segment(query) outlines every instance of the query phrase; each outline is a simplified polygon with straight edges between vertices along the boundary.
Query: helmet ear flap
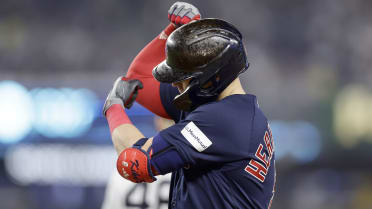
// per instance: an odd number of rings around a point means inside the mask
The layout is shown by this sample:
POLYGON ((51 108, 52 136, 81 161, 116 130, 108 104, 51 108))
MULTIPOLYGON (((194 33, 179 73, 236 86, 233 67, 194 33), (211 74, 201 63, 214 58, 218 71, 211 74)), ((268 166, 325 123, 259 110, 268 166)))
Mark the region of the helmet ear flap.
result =
POLYGON ((191 111, 192 109, 192 102, 189 97, 189 95, 186 91, 178 95, 174 98, 173 103, 176 107, 178 109, 180 109, 186 111, 191 111))
POLYGON ((176 107, 177 108, 186 111, 191 111, 193 110, 201 104, 216 100, 218 96, 218 93, 212 91, 217 86, 220 79, 218 74, 214 74, 205 81, 198 80, 201 78, 192 78, 188 86, 185 90, 185 91, 178 95, 174 98, 173 103, 176 107))
POLYGON ((204 95, 208 94, 208 93, 210 94, 213 90, 214 89, 219 85, 220 77, 218 73, 216 74, 215 74, 206 82, 200 86, 200 93, 204 95))
POLYGON ((185 90, 185 91, 178 95, 173 99, 173 103, 176 107, 178 109, 186 111, 192 111, 195 107, 195 105, 192 98, 190 98, 190 95, 193 95, 193 90, 194 92, 197 88, 198 90, 199 82, 199 81, 195 79, 191 79, 189 84, 185 90))

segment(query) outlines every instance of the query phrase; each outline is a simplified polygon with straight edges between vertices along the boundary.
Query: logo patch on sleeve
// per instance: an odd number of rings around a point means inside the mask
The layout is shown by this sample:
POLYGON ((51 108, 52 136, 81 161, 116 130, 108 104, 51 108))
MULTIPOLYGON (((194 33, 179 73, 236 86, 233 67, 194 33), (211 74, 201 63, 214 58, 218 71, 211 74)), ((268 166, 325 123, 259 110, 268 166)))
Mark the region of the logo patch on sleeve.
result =
POLYGON ((198 152, 201 152, 208 148, 208 147, 212 145, 212 143, 208 137, 192 122, 190 122, 182 129, 181 133, 191 144, 198 152))

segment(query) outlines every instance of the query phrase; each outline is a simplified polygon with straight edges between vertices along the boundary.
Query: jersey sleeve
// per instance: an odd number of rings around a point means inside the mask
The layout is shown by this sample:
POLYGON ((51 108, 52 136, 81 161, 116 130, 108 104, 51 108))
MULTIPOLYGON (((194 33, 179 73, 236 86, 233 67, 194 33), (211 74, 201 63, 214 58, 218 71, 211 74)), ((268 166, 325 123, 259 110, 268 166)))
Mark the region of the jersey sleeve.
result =
POLYGON ((173 31, 175 28, 171 23, 164 31, 142 49, 132 62, 127 72, 126 77, 130 79, 137 79, 141 81, 143 85, 143 89, 139 91, 136 101, 155 114, 162 117, 170 119, 170 117, 167 113, 162 104, 160 97, 160 84, 152 75, 152 69, 161 62, 165 59, 165 46, 167 38, 173 31))
POLYGON ((156 173, 164 175, 170 172, 175 171, 185 166, 185 162, 184 160, 180 155, 175 147, 171 144, 166 141, 161 137, 158 135, 153 138, 152 144, 150 148, 149 147, 151 159, 151 166, 155 169, 156 173))

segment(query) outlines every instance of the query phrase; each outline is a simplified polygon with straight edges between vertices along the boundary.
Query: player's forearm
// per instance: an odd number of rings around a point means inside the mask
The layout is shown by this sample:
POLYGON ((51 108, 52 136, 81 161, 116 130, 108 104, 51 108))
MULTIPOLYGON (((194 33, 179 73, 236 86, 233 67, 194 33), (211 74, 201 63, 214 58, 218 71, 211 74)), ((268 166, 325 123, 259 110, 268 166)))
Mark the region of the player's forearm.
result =
POLYGON ((139 139, 144 138, 144 135, 132 124, 123 124, 115 128, 111 134, 114 147, 118 154, 119 154, 125 149, 133 146, 139 139))
POLYGON ((143 134, 134 126, 126 113, 123 107, 119 104, 115 104, 110 106, 107 110, 105 114, 110 130, 112 140, 115 150, 119 153, 126 148, 130 147, 137 141, 142 138, 143 138, 143 134))
MULTIPOLYGON (((133 125, 125 111, 123 107, 118 104, 113 104, 106 112, 106 118, 108 122, 113 143, 114 147, 118 154, 119 154, 125 149, 133 146, 139 139, 144 138, 144 135, 133 125)), ((144 148, 147 149, 151 144, 152 140, 148 140, 144 148)))

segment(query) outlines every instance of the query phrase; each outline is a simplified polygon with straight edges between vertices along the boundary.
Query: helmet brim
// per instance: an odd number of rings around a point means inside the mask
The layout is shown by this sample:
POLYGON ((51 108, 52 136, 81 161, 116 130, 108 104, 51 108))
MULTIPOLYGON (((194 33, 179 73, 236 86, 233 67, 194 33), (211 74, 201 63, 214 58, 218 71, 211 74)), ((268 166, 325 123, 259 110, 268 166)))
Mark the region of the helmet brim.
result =
POLYGON ((166 60, 165 60, 159 64, 152 70, 152 74, 157 81, 164 83, 174 83, 182 81, 190 78, 194 76, 194 73, 186 72, 178 69, 174 69, 169 66, 166 62, 166 60))

